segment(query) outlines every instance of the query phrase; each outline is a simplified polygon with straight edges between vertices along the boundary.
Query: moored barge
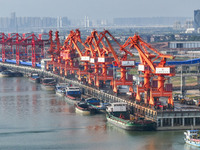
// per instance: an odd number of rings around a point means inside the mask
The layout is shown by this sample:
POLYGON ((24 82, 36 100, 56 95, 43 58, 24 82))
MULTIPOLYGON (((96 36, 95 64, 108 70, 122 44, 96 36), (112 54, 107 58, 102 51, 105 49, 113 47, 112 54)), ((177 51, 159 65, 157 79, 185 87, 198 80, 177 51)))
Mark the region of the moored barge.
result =
POLYGON ((106 115, 107 121, 116 126, 126 130, 137 130, 135 131, 144 130, 156 130, 156 123, 149 120, 145 120, 144 118, 140 117, 135 117, 128 112, 127 108, 127 104, 125 103, 118 102, 116 103, 111 103, 110 106, 107 106, 106 113, 106 115))

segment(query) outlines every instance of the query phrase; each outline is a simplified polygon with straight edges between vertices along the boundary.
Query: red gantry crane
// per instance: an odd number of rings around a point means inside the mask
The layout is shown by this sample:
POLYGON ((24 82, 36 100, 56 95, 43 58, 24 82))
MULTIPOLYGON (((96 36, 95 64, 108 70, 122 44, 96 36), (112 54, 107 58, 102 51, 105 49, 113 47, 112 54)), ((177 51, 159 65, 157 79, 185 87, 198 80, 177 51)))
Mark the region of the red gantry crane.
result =
MULTIPOLYGON (((6 33, 0 33, 0 43, 2 47, 1 49, 2 53, 2 62, 5 62, 6 56, 6 46, 8 46, 7 42, 9 41, 7 40, 11 40, 4 34, 6 33)), ((11 47, 12 49, 12 46, 11 47)))
POLYGON ((99 67, 98 69, 99 65, 95 62, 97 62, 97 55, 98 55, 96 51, 95 52, 96 43, 95 45, 96 41, 96 39, 95 32, 97 31, 95 31, 91 32, 91 35, 86 38, 85 43, 85 44, 89 46, 87 47, 89 48, 85 47, 87 49, 85 49, 87 54, 90 56, 90 68, 88 68, 87 84, 88 83, 90 85, 92 85, 92 82, 94 86, 95 83, 94 78, 95 74, 97 74, 99 70, 98 71, 99 67), (93 66, 94 64, 94 68, 93 66))
MULTIPOLYGON (((92 64, 88 74, 88 81, 89 85, 92 85, 92 82, 94 82, 94 85, 99 88, 100 84, 100 81, 102 81, 105 83, 106 80, 108 80, 112 81, 113 77, 113 75, 107 75, 107 66, 108 64, 112 64, 112 60, 110 61, 108 61, 110 57, 108 56, 109 52, 105 45, 102 41, 102 38, 100 41, 100 37, 97 31, 93 31, 90 36, 88 36, 85 42, 88 46, 88 49, 86 46, 86 49, 90 55, 90 63, 92 64), (98 77, 101 76, 101 79, 98 77), (107 62, 104 61, 106 60, 107 62), (100 66, 102 67, 99 67, 100 66)), ((111 59, 113 59, 112 57, 111 59)))
POLYGON ((61 54, 61 46, 59 36, 59 31, 56 31, 55 33, 55 37, 54 41, 57 43, 55 45, 53 42, 52 46, 53 50, 52 55, 54 56, 50 56, 54 58, 53 65, 53 71, 54 73, 58 73, 59 72, 62 76, 62 72, 64 68, 64 65, 61 61, 60 52, 61 54))
POLYGON ((98 34, 97 31, 93 31, 90 36, 86 39, 86 42, 89 46, 91 53, 90 63, 94 63, 94 68, 91 69, 95 71, 89 73, 89 78, 88 82, 90 85, 93 80, 95 85, 98 88, 102 85, 107 81, 111 81, 110 83, 113 88, 113 90, 116 94, 118 91, 118 86, 121 85, 126 85, 130 86, 130 91, 133 92, 133 82, 126 79, 126 74, 127 72, 126 67, 134 67, 135 65, 135 61, 133 60, 129 60, 127 59, 127 55, 133 56, 133 54, 128 51, 120 45, 116 39, 109 33, 110 32, 106 30, 98 34), (121 70, 121 78, 119 79, 114 79, 113 73, 112 69, 112 74, 108 74, 108 69, 109 65, 111 65, 114 64, 118 66, 121 70), (119 46, 123 56, 119 58, 119 57, 109 41, 109 38, 110 38, 119 46))
POLYGON ((19 65, 20 63, 20 61, 29 61, 29 57, 31 57, 32 65, 34 67, 36 66, 36 62, 40 62, 40 59, 44 56, 43 52, 44 54, 43 48, 44 50, 44 40, 40 39, 41 35, 40 34, 38 39, 35 34, 25 33, 22 36, 17 33, 9 33, 7 37, 4 33, 1 33, 0 38, 0 43, 2 46, 2 61, 5 62, 5 59, 16 59, 16 64, 19 65), (30 50, 28 48, 29 46, 30 50))
POLYGON ((47 34, 43 33, 45 34, 39 34, 38 37, 33 33, 24 33, 23 35, 22 33, 22 38, 20 40, 16 41, 18 46, 18 53, 16 50, 16 56, 19 55, 18 57, 20 60, 27 61, 32 61, 32 66, 35 67, 37 62, 39 63, 44 56, 44 48, 45 44, 49 41, 46 39, 42 39, 42 36, 47 34))
POLYGON ((50 30, 49 32, 49 36, 50 46, 48 50, 48 54, 50 54, 51 61, 47 61, 46 67, 48 71, 51 64, 52 67, 53 66, 54 58, 55 45, 53 40, 53 36, 52 32, 54 31, 50 30))
POLYGON ((166 66, 166 62, 167 58, 171 59, 175 58, 174 57, 170 55, 166 55, 161 53, 157 50, 152 47, 143 40, 142 39, 139 35, 135 34, 133 37, 129 37, 128 39, 123 46, 124 48, 128 46, 130 46, 130 48, 134 48, 138 51, 140 60, 140 64, 138 66, 138 71, 140 71, 145 75, 141 76, 144 78, 144 83, 141 85, 137 85, 137 91, 136 100, 141 101, 141 93, 144 93, 144 99, 145 103, 150 105, 153 106, 157 105, 158 102, 161 97, 168 97, 168 103, 172 108, 174 104, 172 96, 172 84, 164 84, 165 80, 166 80, 165 76, 169 76, 170 77, 175 75, 175 67, 173 66, 166 66))
MULTIPOLYGON (((105 31, 101 33, 101 36, 100 41, 103 38, 105 38, 105 40, 108 46, 108 49, 112 55, 112 56, 114 59, 113 63, 111 63, 120 68, 120 72, 121 74, 120 79, 114 78, 113 81, 113 92, 115 93, 119 93, 118 88, 118 86, 122 85, 126 85, 129 86, 129 90, 132 94, 134 92, 133 89, 133 81, 128 81, 126 78, 127 71, 127 67, 134 68, 135 66, 135 60, 133 59, 128 59, 128 54, 131 57, 135 56, 134 55, 119 44, 119 42, 113 37, 109 31, 105 30, 105 31), (119 50, 121 51, 121 56, 118 56, 116 52, 113 48, 106 35, 107 33, 110 37, 120 48, 119 50)), ((100 78, 101 80, 101 77, 100 78)))
POLYGON ((90 56, 89 56, 87 51, 84 49, 88 47, 82 42, 81 37, 80 31, 77 28, 76 31, 71 30, 70 33, 65 41, 63 46, 62 49, 61 56, 65 61, 65 75, 67 75, 67 71, 70 71, 70 74, 74 74, 74 71, 77 71, 79 81, 80 80, 81 80, 82 75, 87 75, 88 71, 88 63, 90 60, 90 56), (81 65, 77 66, 78 60, 79 57, 81 62, 84 62, 83 66, 84 66, 82 71, 82 67, 81 63, 79 64, 81 65), (82 46, 82 49, 79 47, 82 46), (79 53, 76 53, 77 52, 79 53))
POLYGON ((16 52, 15 54, 16 60, 16 64, 20 65, 19 64, 19 59, 20 61, 19 54, 19 41, 23 38, 17 33, 9 33, 7 37, 4 33, 1 34, 2 38, 1 36, 1 40, 0 44, 2 45, 2 62, 6 62, 5 61, 8 57, 8 52, 12 52, 13 57, 11 58, 14 58, 13 48, 14 48, 16 52), (9 45, 10 47, 7 46, 9 45))

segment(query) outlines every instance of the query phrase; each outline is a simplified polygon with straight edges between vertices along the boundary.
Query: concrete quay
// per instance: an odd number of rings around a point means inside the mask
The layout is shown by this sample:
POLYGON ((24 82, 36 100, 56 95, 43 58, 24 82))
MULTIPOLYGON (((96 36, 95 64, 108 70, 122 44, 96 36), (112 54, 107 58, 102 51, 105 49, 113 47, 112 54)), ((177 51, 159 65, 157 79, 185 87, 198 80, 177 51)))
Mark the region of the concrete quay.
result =
POLYGON ((157 124, 157 130, 174 130, 187 129, 191 129, 191 125, 194 129, 200 129, 200 111, 199 107, 195 106, 182 105, 178 103, 175 103, 175 105, 174 109, 161 110, 157 110, 153 108, 148 107, 137 104, 129 99, 124 97, 118 97, 108 93, 106 93, 102 91, 82 84, 77 81, 68 79, 64 77, 57 75, 47 71, 43 71, 43 70, 30 67, 23 66, 19 66, 12 64, 10 64, 0 63, 0 66, 3 66, 11 70, 18 71, 22 73, 26 76, 32 72, 37 72, 41 75, 46 76, 51 76, 55 78, 59 81, 68 83, 79 86, 84 94, 91 95, 110 102, 124 102, 128 103, 129 106, 131 111, 139 115, 156 122, 157 124))

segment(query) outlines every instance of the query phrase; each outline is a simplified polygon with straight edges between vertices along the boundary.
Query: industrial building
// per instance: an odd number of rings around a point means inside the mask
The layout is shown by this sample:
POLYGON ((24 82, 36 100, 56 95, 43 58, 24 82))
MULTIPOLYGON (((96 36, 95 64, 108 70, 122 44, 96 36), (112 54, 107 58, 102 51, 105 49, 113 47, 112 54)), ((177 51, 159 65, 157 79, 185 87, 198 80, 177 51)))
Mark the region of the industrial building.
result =
POLYGON ((200 10, 198 9, 199 10, 194 10, 194 27, 197 31, 199 27, 200 29, 200 10))
POLYGON ((168 47, 171 48, 200 48, 200 41, 177 41, 173 42, 169 42, 168 47))
POLYGON ((115 24, 113 25, 122 26, 173 26, 174 22, 177 22, 178 21, 183 24, 184 22, 185 24, 186 20, 190 20, 192 18, 184 17, 140 17, 142 18, 138 17, 134 17, 136 18, 114 18, 113 23, 115 24))

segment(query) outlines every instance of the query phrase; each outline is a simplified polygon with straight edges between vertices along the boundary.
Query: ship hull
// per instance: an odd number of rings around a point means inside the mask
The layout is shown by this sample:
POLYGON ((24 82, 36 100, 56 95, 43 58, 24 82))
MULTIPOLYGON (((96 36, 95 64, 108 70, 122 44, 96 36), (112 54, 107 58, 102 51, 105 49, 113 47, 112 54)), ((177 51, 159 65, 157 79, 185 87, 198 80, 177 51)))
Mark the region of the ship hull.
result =
POLYGON ((126 130, 141 131, 151 131, 156 130, 156 125, 155 123, 143 124, 135 123, 131 123, 126 120, 121 119, 111 115, 112 114, 106 114, 107 121, 112 124, 116 126, 126 130))
POLYGON ((40 83, 40 78, 31 78, 30 76, 29 80, 32 82, 36 83, 40 83))
POLYGON ((92 113, 88 110, 83 110, 76 107, 75 108, 76 113, 83 115, 90 115, 92 113))
POLYGON ((198 143, 194 141, 186 140, 185 141, 186 143, 192 145, 193 146, 200 147, 200 143, 198 141, 198 143))
POLYGON ((66 94, 60 91, 56 91, 56 94, 60 96, 64 96, 66 94))
POLYGON ((54 91, 55 90, 55 86, 42 85, 42 88, 45 90, 50 91, 54 91))
POLYGON ((74 104, 80 101, 80 98, 77 98, 69 96, 65 96, 66 101, 72 104, 74 104))

